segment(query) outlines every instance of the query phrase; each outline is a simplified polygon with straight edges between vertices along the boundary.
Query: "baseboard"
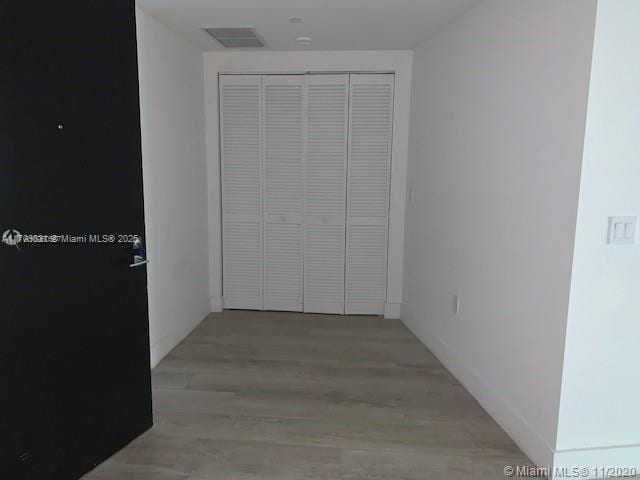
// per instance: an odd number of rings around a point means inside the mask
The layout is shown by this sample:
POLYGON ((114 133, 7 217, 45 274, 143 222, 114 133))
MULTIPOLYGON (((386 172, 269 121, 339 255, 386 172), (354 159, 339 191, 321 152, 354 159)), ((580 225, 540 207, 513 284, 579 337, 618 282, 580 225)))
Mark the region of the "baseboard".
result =
POLYGON ((426 338, 418 334, 405 322, 407 326, 431 351, 471 394, 489 414, 507 433, 536 466, 545 467, 553 464, 554 450, 522 416, 516 408, 507 401, 498 396, 499 390, 486 383, 474 369, 464 363, 450 347, 440 339, 432 337, 426 338))
POLYGON ((215 297, 213 296, 210 298, 211 302, 211 312, 222 312, 224 308, 224 302, 223 297, 215 297))
POLYGON ((203 318, 198 321, 182 324, 170 331, 152 345, 150 349, 150 358, 151 368, 153 368, 176 346, 204 320, 203 318))
POLYGON ((640 474, 640 445, 633 445, 556 451, 552 479, 569 478, 574 470, 578 469, 581 478, 593 480, 598 479, 628 476, 633 477, 633 472, 625 471, 624 468, 633 469, 640 474), (608 468, 614 469, 609 472, 608 468), (619 471, 615 469, 624 469, 619 471), (582 471, 579 469, 587 469, 582 471))
POLYGON ((384 308, 384 318, 391 319, 400 319, 401 309, 401 303, 385 303, 384 308))

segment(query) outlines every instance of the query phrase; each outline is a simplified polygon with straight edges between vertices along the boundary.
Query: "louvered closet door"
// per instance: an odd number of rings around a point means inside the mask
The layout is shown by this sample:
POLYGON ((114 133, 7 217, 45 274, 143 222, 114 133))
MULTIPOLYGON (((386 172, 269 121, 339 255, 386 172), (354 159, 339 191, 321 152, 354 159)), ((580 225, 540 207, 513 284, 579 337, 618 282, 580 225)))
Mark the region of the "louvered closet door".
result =
POLYGON ((386 299, 389 196, 393 106, 394 78, 393 74, 351 74, 350 79, 350 111, 347 219, 346 314, 383 314, 386 299))
POLYGON ((303 186, 304 126, 306 122, 304 110, 305 75, 264 75, 263 80, 263 100, 264 176, 263 180, 264 200, 264 310, 303 311, 303 186))
POLYGON ((304 311, 319 313, 344 313, 345 236, 348 102, 348 75, 308 75, 307 80, 307 144, 305 224, 304 291, 304 311))
POLYGON ((226 308, 263 309, 262 289, 263 272, 262 249, 262 206, 261 137, 261 77, 257 75, 221 75, 220 81, 222 205, 223 221, 223 275, 224 303, 226 308))

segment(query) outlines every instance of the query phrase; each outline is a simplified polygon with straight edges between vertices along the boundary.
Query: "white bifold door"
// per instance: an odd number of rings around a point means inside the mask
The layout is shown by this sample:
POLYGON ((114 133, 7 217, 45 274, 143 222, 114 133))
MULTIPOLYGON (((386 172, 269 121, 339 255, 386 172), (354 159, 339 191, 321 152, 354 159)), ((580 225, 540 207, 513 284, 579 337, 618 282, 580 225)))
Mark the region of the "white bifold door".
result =
POLYGON ((307 80, 307 160, 305 194, 305 207, 304 311, 320 313, 345 313, 345 256, 348 120, 349 75, 308 75, 307 80))
POLYGON ((312 74, 306 75, 220 75, 222 181, 224 306, 230 308, 299 311, 322 313, 382 314, 386 300, 388 221, 394 79, 392 74, 312 74))
POLYGON ((393 75, 352 74, 350 80, 350 111, 347 210, 346 273, 346 290, 345 309, 347 314, 378 314, 384 311, 384 305, 386 301, 388 228, 393 99, 394 95, 393 75))
POLYGON ((221 148, 222 218, 224 302, 225 308, 263 309, 263 246, 262 205, 263 201, 262 182, 262 126, 261 77, 253 75, 220 76, 220 114, 222 120, 220 126, 221 148))
POLYGON ((303 302, 303 207, 304 193, 303 182, 304 130, 304 75, 272 75, 262 77, 263 99, 263 136, 264 154, 263 158, 264 272, 264 310, 302 311, 303 302))

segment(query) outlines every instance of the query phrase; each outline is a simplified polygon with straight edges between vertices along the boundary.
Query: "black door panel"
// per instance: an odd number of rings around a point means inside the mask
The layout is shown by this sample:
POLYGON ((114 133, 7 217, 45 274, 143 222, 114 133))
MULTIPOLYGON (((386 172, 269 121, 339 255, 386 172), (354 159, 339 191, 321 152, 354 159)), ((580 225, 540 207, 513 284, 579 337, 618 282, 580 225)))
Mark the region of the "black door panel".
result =
POLYGON ((24 234, 81 236, 115 234, 115 243, 20 243, 19 248, 0 244, 0 462, 0 479, 68 479, 78 478, 152 425, 145 267, 129 268, 133 251, 125 236, 144 232, 134 1, 131 0, 0 1, 0 233, 12 227, 24 234))

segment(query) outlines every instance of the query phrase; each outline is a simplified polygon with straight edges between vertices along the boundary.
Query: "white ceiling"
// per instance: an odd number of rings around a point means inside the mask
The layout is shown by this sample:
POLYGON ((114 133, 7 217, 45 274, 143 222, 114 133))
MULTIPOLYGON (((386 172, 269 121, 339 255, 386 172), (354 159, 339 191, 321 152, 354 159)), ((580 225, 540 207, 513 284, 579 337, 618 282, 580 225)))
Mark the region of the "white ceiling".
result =
POLYGON ((219 44, 199 28, 204 27, 255 27, 271 50, 364 50, 409 49, 425 39, 439 27, 454 18, 479 0, 137 0, 138 5, 145 11, 204 50, 223 50, 219 44), (313 39, 311 46, 299 46, 294 39, 299 36, 307 36, 313 39), (293 24, 288 21, 292 17, 302 18, 302 23, 293 24))

